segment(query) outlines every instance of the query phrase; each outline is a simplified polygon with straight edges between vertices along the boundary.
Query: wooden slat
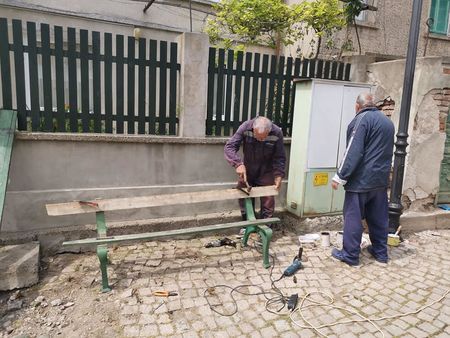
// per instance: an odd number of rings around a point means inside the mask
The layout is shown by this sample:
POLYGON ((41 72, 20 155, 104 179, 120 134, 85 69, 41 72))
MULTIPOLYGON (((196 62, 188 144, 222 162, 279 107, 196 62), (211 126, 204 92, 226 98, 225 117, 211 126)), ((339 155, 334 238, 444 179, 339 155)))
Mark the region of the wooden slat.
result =
POLYGON ((43 130, 49 132, 54 130, 53 121, 53 117, 52 90, 51 67, 50 44, 50 28, 48 24, 40 24, 41 34, 41 39, 42 45, 41 49, 42 53, 42 65, 43 85, 44 107, 44 111, 43 118, 44 116, 43 130))
POLYGON ((322 78, 323 76, 323 60, 318 60, 317 65, 316 79, 317 78, 322 78))
POLYGON ((76 33, 75 28, 69 27, 67 31, 68 37, 68 69, 69 91, 70 129, 71 132, 78 132, 78 114, 77 91, 77 74, 76 51, 76 33))
POLYGON ((90 117, 89 111, 90 109, 89 104, 90 100, 89 89, 89 58, 88 60, 89 47, 88 38, 89 32, 84 29, 80 29, 80 57, 81 75, 81 110, 82 128, 83 132, 90 132, 89 127, 90 117))
POLYGON ((338 68, 338 72, 337 76, 338 80, 343 80, 344 78, 344 63, 340 62, 339 61, 338 68))
POLYGON ((167 41, 160 41, 160 74, 159 99, 159 126, 158 131, 159 129, 159 135, 166 135, 166 124, 167 102, 167 41))
POLYGON ((275 93, 276 79, 276 75, 277 57, 273 55, 271 56, 270 69, 270 73, 269 90, 268 88, 269 92, 267 107, 267 118, 271 119, 271 121, 273 116, 274 100, 275 93))
POLYGON ((330 77, 330 65, 331 65, 330 61, 325 61, 324 74, 323 78, 325 79, 329 79, 330 77))
POLYGON ((345 66, 345 71, 344 80, 349 81, 350 79, 351 64, 347 63, 345 66))
POLYGON ((280 124, 281 120, 281 109, 283 93, 283 85, 285 57, 281 56, 279 59, 277 75, 277 84, 276 99, 275 104, 274 119, 274 123, 278 125, 280 124))
POLYGON ((224 136, 230 136, 232 107, 232 91, 233 77, 232 72, 234 64, 234 50, 228 50, 226 68, 227 68, 226 83, 226 87, 225 110, 225 117, 224 132, 224 136))
POLYGON ((6 109, 12 109, 12 89, 11 76, 10 59, 8 29, 7 18, 0 18, 0 75, 2 86, 2 95, 3 107, 6 109))
POLYGON ((209 191, 192 192, 158 195, 100 200, 93 200, 88 202, 97 203, 98 207, 91 206, 77 202, 72 202, 46 205, 48 215, 53 216, 89 213, 100 211, 122 210, 131 209, 186 204, 235 199, 250 197, 253 198, 264 196, 276 196, 278 193, 274 186, 266 186, 264 187, 254 187, 251 191, 249 196, 242 192, 236 189, 213 190, 209 191))
POLYGON ((301 73, 301 77, 304 78, 308 78, 308 72, 309 64, 309 60, 306 59, 302 61, 301 73))
POLYGON ((279 218, 274 217, 274 218, 259 219, 250 221, 241 221, 237 222, 204 226, 182 229, 178 229, 163 231, 143 233, 111 236, 106 238, 91 238, 62 242, 63 246, 78 245, 86 245, 93 244, 97 245, 102 244, 110 244, 131 241, 145 240, 168 237, 181 236, 200 233, 214 232, 236 228, 243 228, 254 225, 259 226, 272 224, 282 222, 279 218))
POLYGON ((157 66, 157 40, 150 40, 149 43, 149 103, 149 134, 155 134, 156 130, 156 102, 157 66))
POLYGON ((246 51, 245 55, 244 76, 243 98, 242 115, 242 121, 244 121, 248 120, 249 116, 249 107, 250 85, 251 79, 252 57, 252 53, 246 51))
POLYGON ((264 53, 262 62, 261 81, 261 87, 259 101, 259 115, 264 116, 266 115, 266 105, 267 87, 268 69, 269 55, 265 54, 264 53))
POLYGON ((100 58, 100 32, 93 31, 92 34, 92 47, 93 61, 92 65, 93 73, 93 107, 94 129, 95 133, 102 133, 101 98, 101 81, 100 58))
POLYGON ((292 73, 293 61, 292 57, 288 57, 287 60, 286 75, 284 85, 283 111, 282 120, 281 118, 282 123, 281 125, 284 135, 286 135, 287 131, 289 117, 290 109, 290 101, 292 73))
POLYGON ((170 45, 170 65, 169 78, 170 82, 169 87, 169 135, 176 135, 177 117, 176 118, 177 112, 177 55, 178 51, 177 50, 177 43, 172 42, 170 45))
POLYGON ((208 67, 208 78, 207 87, 208 85, 207 94, 207 107, 206 130, 206 135, 210 136, 212 135, 213 125, 214 103, 215 71, 215 67, 216 49, 212 47, 209 48, 208 67))
POLYGON ((257 111, 257 99, 259 90, 259 86, 260 64, 260 53, 255 53, 253 68, 252 86, 252 90, 250 110, 250 117, 253 118, 259 115, 257 111))
POLYGON ((127 56, 127 118, 127 128, 128 134, 134 134, 135 126, 135 64, 135 37, 128 37, 127 56))
POLYGON ((31 106, 31 119, 32 131, 40 131, 40 113, 39 90, 38 68, 37 57, 37 48, 36 25, 34 22, 27 22, 28 55, 29 71, 30 94, 31 106))
POLYGON ((0 225, 1 222, 8 179, 8 175, 10 163, 12 147, 17 118, 17 112, 10 110, 0 110, 0 225))
POLYGON ((146 39, 138 39, 138 44, 139 46, 138 51, 139 55, 138 60, 138 134, 145 134, 145 108, 146 86, 146 39))
POLYGON ((234 88, 234 98, 233 121, 233 132, 236 132, 239 127, 240 123, 240 117, 241 89, 242 78, 243 60, 243 52, 238 50, 236 65, 235 90, 234 88))
POLYGON ((116 35, 116 133, 120 134, 124 134, 124 35, 116 35))
POLYGON ((337 77, 337 62, 335 61, 332 62, 331 71, 331 79, 335 80, 337 79, 336 75, 337 77))
POLYGON ((308 76, 309 78, 313 78, 315 77, 316 69, 316 60, 309 60, 309 72, 308 76))
POLYGON ((105 108, 105 133, 112 133, 113 131, 112 123, 113 119, 113 113, 112 115, 113 105, 112 82, 112 33, 104 33, 104 74, 105 108))
POLYGON ((218 62, 217 90, 216 97, 215 125, 215 129, 214 136, 221 136, 222 118, 224 98, 224 67, 225 53, 224 49, 219 49, 218 62))
POLYGON ((65 95, 64 90, 65 86, 64 81, 64 70, 63 47, 63 29, 59 26, 54 26, 55 42, 55 68, 56 92, 57 114, 57 131, 62 132, 66 132, 66 122, 65 99, 65 95))

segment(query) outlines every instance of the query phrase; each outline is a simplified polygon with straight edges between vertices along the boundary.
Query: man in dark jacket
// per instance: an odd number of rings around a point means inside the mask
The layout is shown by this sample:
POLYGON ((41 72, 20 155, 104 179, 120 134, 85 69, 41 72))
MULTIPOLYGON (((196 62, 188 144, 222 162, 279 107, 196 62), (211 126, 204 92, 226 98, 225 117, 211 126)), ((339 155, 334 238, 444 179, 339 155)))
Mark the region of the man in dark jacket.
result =
POLYGON ((344 237, 342 250, 333 249, 332 256, 350 265, 358 265, 363 228, 361 220, 366 219, 369 229, 369 234, 372 245, 367 248, 369 252, 378 262, 387 263, 388 208, 387 191, 392 160, 394 139, 394 126, 390 119, 375 107, 373 95, 368 93, 363 93, 358 96, 355 108, 357 114, 347 128, 347 147, 344 157, 332 182, 333 189, 337 189, 339 184, 343 184, 345 191, 344 212, 344 237))
MULTIPOLYGON (((250 186, 263 186, 274 185, 279 189, 281 185, 281 181, 285 174, 285 165, 286 159, 284 147, 282 130, 268 119, 262 116, 243 122, 236 132, 226 144, 224 151, 225 158, 229 164, 235 168, 239 177, 238 186, 245 187, 245 180, 247 180, 250 186), (243 158, 238 154, 241 144, 243 145, 243 158)), ((273 216, 275 201, 273 196, 261 197, 261 214, 262 218, 269 218, 273 216)), ((242 198, 239 202, 243 219, 246 220, 245 209, 242 198)))

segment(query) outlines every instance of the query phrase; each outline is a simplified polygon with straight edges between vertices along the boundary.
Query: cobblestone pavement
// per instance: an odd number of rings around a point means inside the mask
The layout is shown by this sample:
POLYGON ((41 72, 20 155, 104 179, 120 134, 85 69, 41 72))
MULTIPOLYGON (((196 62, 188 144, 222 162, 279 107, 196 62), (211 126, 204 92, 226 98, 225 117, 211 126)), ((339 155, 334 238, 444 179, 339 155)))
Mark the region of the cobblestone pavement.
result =
MULTIPOLYGON (((3 337, 15 337, 19 335, 50 337, 162 337, 315 337, 320 335, 313 330, 297 327, 284 308, 278 315, 265 310, 266 299, 264 295, 233 294, 237 304, 237 313, 231 316, 222 316, 211 310, 203 293, 211 294, 209 298, 217 311, 231 313, 235 307, 228 289, 214 286, 218 284, 234 287, 243 284, 250 284, 271 291, 270 269, 263 269, 261 256, 255 248, 228 247, 204 248, 204 244, 217 237, 204 237, 190 240, 176 240, 117 247, 110 250, 111 265, 109 269, 113 291, 105 294, 99 292, 100 287, 98 265, 95 254, 62 254, 47 260, 41 282, 36 286, 22 292, 23 306, 18 310, 7 312, 0 321, 3 337), (161 289, 178 292, 178 296, 164 298, 152 296, 152 292, 161 289), (45 299, 38 304, 35 299, 39 296, 45 299)), ((450 287, 450 231, 418 233, 410 236, 398 247, 390 249, 390 262, 386 265, 375 262, 363 249, 360 267, 350 267, 329 257, 331 248, 309 245, 304 246, 303 263, 305 268, 296 274, 297 284, 291 276, 275 283, 285 295, 298 293, 300 297, 309 292, 323 291, 332 294, 337 305, 352 309, 365 316, 376 318, 413 311, 441 297, 450 287)), ((377 322, 386 337, 450 337, 450 294, 443 300, 416 314, 377 322)), ((277 278, 292 261, 298 250, 298 239, 294 233, 276 234, 270 250, 277 258, 272 278, 277 278)), ((331 337, 382 337, 369 322, 358 322, 345 325, 341 324, 321 329, 322 334, 331 337)), ((305 318, 317 326, 342 320, 359 318, 343 310, 317 306, 305 308, 305 318)), ((254 287, 240 289, 252 294, 259 290, 254 287)), ((296 322, 302 322, 297 311, 292 316, 296 322)))

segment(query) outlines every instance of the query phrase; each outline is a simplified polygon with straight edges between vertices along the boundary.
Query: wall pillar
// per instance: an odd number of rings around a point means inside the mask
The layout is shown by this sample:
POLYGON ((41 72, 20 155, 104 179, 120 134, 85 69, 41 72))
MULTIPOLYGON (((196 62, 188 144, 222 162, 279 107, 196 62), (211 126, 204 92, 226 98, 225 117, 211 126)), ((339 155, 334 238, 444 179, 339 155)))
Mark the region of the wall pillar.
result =
POLYGON ((188 137, 205 137, 205 130, 207 103, 208 67, 208 55, 209 43, 207 34, 195 33, 190 33, 186 32, 176 39, 179 44, 181 70, 180 75, 180 101, 179 124, 179 136, 188 137))

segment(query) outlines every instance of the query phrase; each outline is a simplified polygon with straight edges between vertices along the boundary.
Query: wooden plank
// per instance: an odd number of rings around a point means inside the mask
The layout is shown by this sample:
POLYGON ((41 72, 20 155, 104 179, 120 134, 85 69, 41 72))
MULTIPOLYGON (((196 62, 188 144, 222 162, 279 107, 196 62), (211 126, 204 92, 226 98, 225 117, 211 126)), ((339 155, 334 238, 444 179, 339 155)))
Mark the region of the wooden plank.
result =
POLYGON ((60 26, 54 26, 55 46, 55 69, 56 91, 57 117, 56 119, 57 123, 57 131, 62 132, 66 132, 66 113, 64 93, 64 70, 63 47, 63 28, 60 26))
POLYGON ((316 69, 316 60, 312 59, 314 60, 309 60, 309 73, 308 77, 310 78, 314 78, 315 77, 316 69))
POLYGON ((2 86, 2 95, 3 107, 6 109, 12 109, 12 84, 11 79, 10 56, 10 52, 8 32, 8 24, 6 18, 0 18, 0 74, 2 86))
POLYGON ((337 62, 335 61, 332 62, 331 73, 331 79, 335 80, 337 79, 336 75, 337 77, 337 62))
POLYGON ((207 107, 206 130, 206 135, 210 136, 212 135, 213 125, 214 101, 214 89, 215 85, 214 81, 215 77, 215 70, 216 66, 215 63, 216 53, 216 49, 210 46, 209 51, 208 66, 207 99, 207 107))
POLYGON ((243 192, 236 189, 231 189, 191 192, 159 195, 99 200, 88 201, 88 203, 96 203, 98 207, 83 203, 75 202, 52 204, 46 205, 48 215, 53 216, 89 213, 100 211, 104 211, 121 210, 172 205, 186 204, 235 199, 251 197, 252 198, 264 196, 276 196, 278 193, 274 186, 266 186, 262 187, 253 187, 249 196, 243 192))
POLYGON ((104 33, 104 74, 105 108, 105 133, 112 133, 113 131, 112 120, 113 122, 113 116, 112 112, 113 108, 112 80, 112 33, 104 33))
POLYGON ((37 57, 37 48, 36 25, 34 22, 27 22, 28 55, 29 71, 30 94, 31 106, 31 123, 32 131, 40 131, 40 113, 39 90, 38 68, 37 57))
POLYGON ((130 241, 147 240, 159 238, 170 237, 202 233, 213 232, 236 228, 243 228, 254 225, 259 226, 282 222, 278 217, 274 217, 272 218, 260 219, 249 221, 241 221, 237 222, 196 227, 163 231, 113 236, 102 238, 90 238, 63 242, 63 246, 77 245, 102 244, 110 244, 130 241))
POLYGON ((268 71, 269 55, 265 54, 263 56, 262 66, 261 77, 261 87, 259 101, 259 115, 264 116, 266 116, 266 103, 267 87, 268 71))
POLYGON ((349 81, 350 79, 351 64, 347 63, 345 66, 345 71, 344 80, 349 81))
POLYGON ((225 117, 224 132, 224 136, 230 136, 232 107, 232 91, 233 77, 232 73, 234 64, 234 50, 228 50, 227 60, 226 67, 227 71, 226 80, 226 88, 225 111, 225 117))
POLYGON ((102 125, 101 102, 101 80, 100 57, 100 32, 93 31, 92 34, 92 47, 93 61, 92 65, 93 73, 93 107, 94 129, 95 133, 102 133, 102 125))
POLYGON ((234 98, 233 121, 233 132, 236 132, 239 127, 240 123, 240 114, 241 92, 242 73, 243 65, 243 53, 242 51, 238 51, 236 65, 236 72, 235 83, 234 98))
POLYGON ((90 116, 89 112, 90 108, 89 83, 89 61, 88 57, 89 49, 88 37, 89 33, 88 30, 82 29, 80 31, 80 64, 81 68, 80 72, 81 80, 81 110, 82 128, 83 132, 90 132, 89 128, 90 116))
POLYGON ((317 65, 317 70, 316 77, 318 78, 322 78, 323 76, 323 60, 318 60, 317 65))
POLYGON ((308 71, 309 65, 309 61, 310 60, 306 59, 302 61, 301 73, 301 77, 304 78, 308 78, 308 71))
POLYGON ((339 62, 338 65, 338 72, 337 76, 338 80, 343 80, 344 78, 344 64, 343 62, 339 62))
POLYGON ((261 114, 258 114, 257 109, 257 100, 259 89, 260 64, 260 57, 261 57, 260 53, 255 53, 253 68, 252 87, 251 102, 250 107, 250 117, 253 118, 261 114))
POLYGON ((157 40, 150 40, 149 43, 149 103, 149 134, 156 134, 156 95, 157 71, 157 40))
POLYGON ((138 54, 139 52, 138 61, 138 130, 138 134, 145 134, 145 109, 146 87, 146 39, 143 38, 138 40, 138 54))
POLYGON ((8 179, 8 175, 10 164, 11 155, 14 133, 16 127, 17 117, 17 112, 10 110, 0 110, 0 225, 1 222, 4 204, 7 185, 8 179))
POLYGON ((249 107, 250 85, 251 78, 252 62, 252 58, 253 54, 249 52, 246 52, 245 55, 244 76, 243 100, 242 115, 242 121, 245 121, 249 119, 249 107))
POLYGON ((116 133, 120 134, 124 134, 124 35, 116 35, 116 133))
POLYGON ((77 74, 76 51, 76 33, 75 28, 68 27, 67 31, 68 37, 68 69, 69 91, 69 100, 70 132, 78 132, 78 114, 77 91, 77 74))
POLYGON ((217 90, 216 99, 215 123, 215 129, 214 136, 222 136, 221 127, 222 129, 222 118, 224 98, 224 70, 225 66, 224 63, 225 57, 225 53, 224 49, 219 49, 218 62, 217 90))
POLYGON ((329 79, 330 77, 330 68, 331 62, 327 60, 326 62, 325 60, 324 74, 323 78, 325 79, 329 79))
POLYGON ((274 55, 271 56, 270 70, 269 75, 270 73, 269 90, 268 88, 269 92, 267 107, 267 113, 266 117, 272 120, 273 115, 274 101, 275 92, 276 80, 276 75, 277 57, 274 55))
POLYGON ((50 46, 50 28, 48 24, 40 24, 41 34, 41 39, 42 45, 41 49, 42 53, 42 65, 43 85, 44 107, 44 111, 43 118, 44 116, 43 130, 49 132, 54 130, 53 121, 53 115, 52 92, 51 65, 50 46))
POLYGON ((279 59, 277 75, 277 82, 276 99, 275 103, 274 120, 273 120, 275 124, 279 125, 281 122, 281 109, 283 93, 283 85, 284 71, 285 57, 281 56, 279 59))
POLYGON ((135 37, 128 37, 127 60, 127 122, 127 128, 128 134, 134 134, 135 120, 135 67, 135 37))
POLYGON ((160 75, 159 98, 159 120, 158 118, 159 123, 158 128, 160 136, 166 135, 166 128, 167 98, 167 41, 160 41, 160 58, 159 63, 160 75))
POLYGON ((283 109, 282 122, 281 126, 283 131, 283 134, 286 135, 287 133, 288 124, 290 109, 290 98, 291 90, 292 82, 291 84, 292 76, 293 58, 288 56, 287 60, 286 75, 284 83, 284 88, 283 109))
POLYGON ((178 55, 177 47, 177 43, 171 43, 170 44, 170 65, 169 78, 170 82, 169 87, 169 135, 176 135, 177 131, 176 132, 177 120, 177 53, 178 55))

